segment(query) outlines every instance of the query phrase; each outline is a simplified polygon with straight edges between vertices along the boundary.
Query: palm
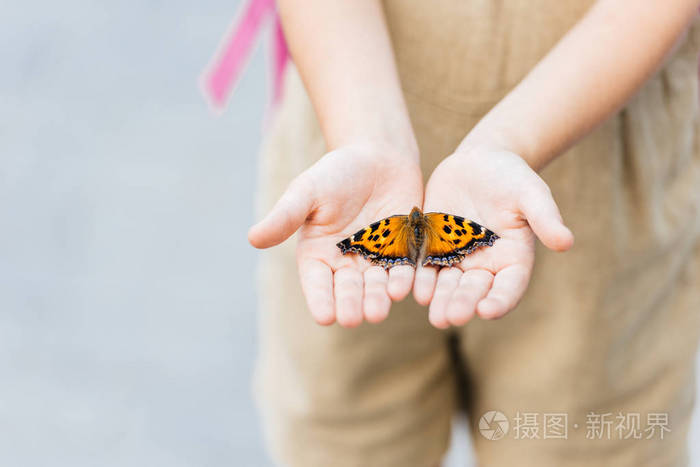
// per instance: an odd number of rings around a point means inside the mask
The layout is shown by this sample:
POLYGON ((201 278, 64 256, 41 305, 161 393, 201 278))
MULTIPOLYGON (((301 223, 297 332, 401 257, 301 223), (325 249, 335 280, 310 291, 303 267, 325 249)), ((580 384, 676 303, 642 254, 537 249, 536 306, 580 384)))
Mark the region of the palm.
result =
POLYGON ((485 318, 499 317, 516 306, 527 286, 534 261, 534 235, 531 225, 538 231, 538 236, 552 248, 561 250, 570 247, 572 238, 561 222, 557 209, 545 184, 518 155, 503 151, 490 151, 479 154, 456 154, 447 158, 435 169, 426 187, 425 210, 447 212, 470 218, 496 232, 500 238, 493 247, 480 249, 468 256, 455 268, 444 268, 438 272, 435 268, 421 268, 418 273, 414 292, 418 301, 430 305, 430 322, 439 327, 464 324, 476 313, 485 318))
POLYGON ((301 224, 297 249, 297 256, 302 287, 312 314, 319 323, 329 324, 336 320, 347 327, 357 325, 364 319, 375 322, 380 321, 388 315, 391 299, 399 300, 407 295, 413 281, 413 269, 407 266, 394 268, 388 272, 356 255, 342 255, 335 243, 377 220, 395 214, 406 213, 415 205, 420 205, 422 200, 422 181, 418 165, 403 158, 392 158, 372 147, 347 147, 329 153, 296 180, 268 217, 287 216, 283 226, 284 233, 271 241, 258 241, 262 231, 272 231, 274 223, 264 220, 251 231, 251 241, 258 246, 277 243, 287 237, 301 224))

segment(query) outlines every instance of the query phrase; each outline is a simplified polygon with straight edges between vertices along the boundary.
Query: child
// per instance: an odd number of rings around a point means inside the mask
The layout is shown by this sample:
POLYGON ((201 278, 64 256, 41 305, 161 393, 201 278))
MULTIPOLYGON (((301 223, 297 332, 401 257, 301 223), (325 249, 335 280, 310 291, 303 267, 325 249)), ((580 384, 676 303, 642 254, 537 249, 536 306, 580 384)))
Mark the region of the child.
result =
POLYGON ((700 148, 698 144, 697 62, 700 26, 694 20, 700 1, 639 2, 631 0, 379 1, 278 0, 282 21, 296 68, 288 71, 284 98, 263 151, 262 204, 281 199, 250 233, 251 244, 262 249, 278 245, 299 230, 296 251, 290 241, 262 255, 262 347, 258 380, 270 440, 280 461, 291 466, 435 466, 447 449, 459 373, 467 378, 466 398, 479 466, 684 465, 686 436, 693 402, 693 367, 699 327, 700 148), (494 246, 471 254, 456 268, 396 266, 387 272, 354 255, 342 256, 335 243, 372 222, 394 214, 406 214, 415 206, 471 218, 501 236, 494 246), (511 431, 496 442, 480 435, 476 428, 482 413, 497 409, 510 420, 511 431), (447 343, 450 336, 458 338, 461 365, 455 367, 447 343), (554 197, 577 238, 577 246, 563 256, 552 252, 570 250, 574 237, 562 221, 554 197), (566 415, 553 437, 551 414, 566 415), (528 414, 530 430, 522 430, 522 414, 528 414), (415 300, 389 306, 406 298, 412 287, 415 300))

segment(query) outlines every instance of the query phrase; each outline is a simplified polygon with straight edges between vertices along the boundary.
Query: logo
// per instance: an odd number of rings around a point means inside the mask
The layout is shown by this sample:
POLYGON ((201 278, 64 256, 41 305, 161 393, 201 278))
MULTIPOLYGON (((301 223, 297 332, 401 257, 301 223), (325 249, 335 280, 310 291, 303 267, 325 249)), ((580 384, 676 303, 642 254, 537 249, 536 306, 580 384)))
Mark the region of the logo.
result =
POLYGON ((502 412, 493 410, 487 412, 482 415, 479 421, 479 430, 482 436, 489 440, 498 440, 504 437, 508 433, 509 427, 509 422, 506 416, 502 412))

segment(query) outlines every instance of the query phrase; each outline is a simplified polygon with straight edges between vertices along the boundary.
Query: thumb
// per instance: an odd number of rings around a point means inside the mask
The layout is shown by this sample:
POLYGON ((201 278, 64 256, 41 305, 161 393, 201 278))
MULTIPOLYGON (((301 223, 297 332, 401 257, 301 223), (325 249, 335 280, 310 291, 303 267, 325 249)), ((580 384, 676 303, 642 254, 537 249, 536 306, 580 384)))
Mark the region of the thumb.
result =
POLYGON ((303 224, 312 211, 315 201, 312 187, 307 178, 302 175, 293 180, 285 192, 266 216, 249 230, 248 239, 252 246, 259 248, 268 248, 283 242, 298 230, 303 224))
POLYGON ((565 251, 571 248, 574 242, 574 237, 571 231, 565 226, 558 208, 546 183, 538 177, 538 183, 534 184, 524 193, 519 202, 521 211, 525 216, 531 228, 535 234, 546 247, 555 251, 565 251))

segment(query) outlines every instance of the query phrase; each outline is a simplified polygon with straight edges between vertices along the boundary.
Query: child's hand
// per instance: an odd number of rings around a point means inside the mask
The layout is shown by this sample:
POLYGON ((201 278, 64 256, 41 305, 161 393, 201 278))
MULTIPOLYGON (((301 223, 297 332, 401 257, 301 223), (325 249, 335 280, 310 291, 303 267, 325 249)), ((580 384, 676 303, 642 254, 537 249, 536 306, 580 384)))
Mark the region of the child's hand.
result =
POLYGON ((378 323, 387 317, 392 299, 401 300, 410 292, 415 270, 410 266, 398 266, 386 271, 378 266, 373 266, 357 255, 342 255, 336 243, 371 223, 394 214, 406 214, 414 206, 422 204, 423 187, 421 174, 416 157, 400 154, 372 145, 354 145, 340 148, 329 153, 293 181, 285 193, 265 218, 250 229, 249 240, 256 248, 266 248, 279 244, 300 228, 297 256, 301 285, 311 313, 319 324, 330 324, 337 320, 341 325, 349 327, 358 326, 364 319, 378 323))
POLYGON ((446 212, 470 218, 496 232, 500 237, 492 247, 478 249, 456 267, 441 269, 438 274, 434 267, 419 268, 416 274, 414 296, 419 303, 430 306, 429 320, 434 326, 442 328, 466 323, 475 312, 482 318, 499 318, 515 307, 523 295, 528 284, 534 260, 534 234, 549 248, 558 251, 568 250, 573 245, 573 236, 563 223, 557 207, 545 182, 517 154, 499 149, 474 149, 467 152, 458 152, 448 157, 435 169, 426 187, 424 210, 446 212))

